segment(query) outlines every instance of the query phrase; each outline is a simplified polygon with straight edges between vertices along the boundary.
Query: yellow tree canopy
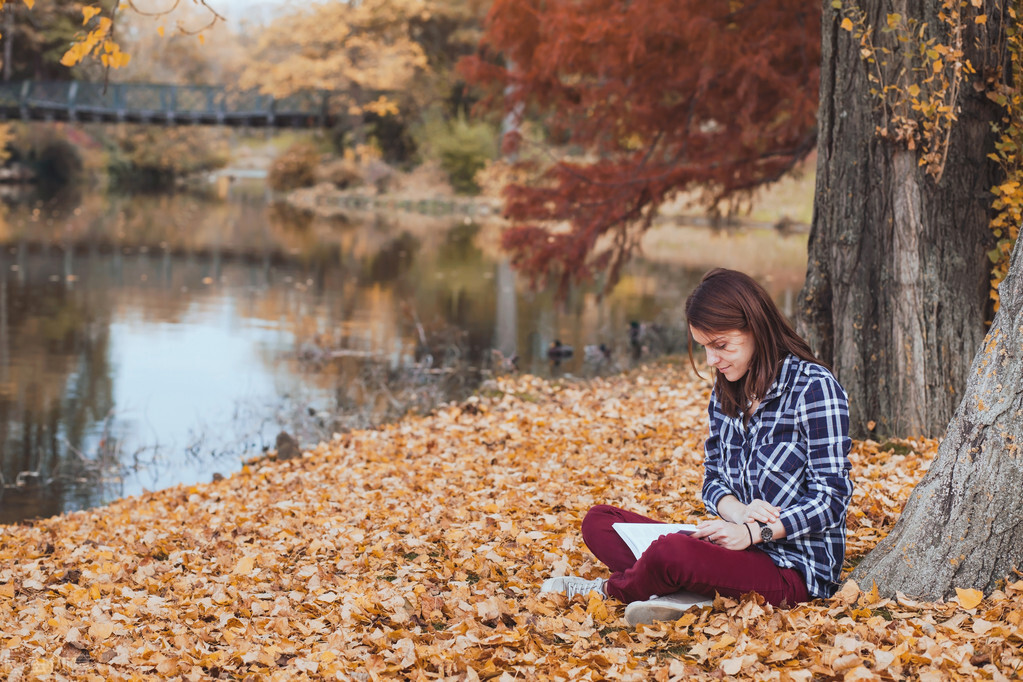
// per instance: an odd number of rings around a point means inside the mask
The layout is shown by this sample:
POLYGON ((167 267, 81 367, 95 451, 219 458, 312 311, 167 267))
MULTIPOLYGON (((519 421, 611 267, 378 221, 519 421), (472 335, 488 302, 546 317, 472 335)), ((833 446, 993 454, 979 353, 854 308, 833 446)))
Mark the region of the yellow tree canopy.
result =
POLYGON ((429 12, 428 3, 418 0, 368 0, 360 3, 331 2, 309 6, 276 22, 259 39, 254 57, 244 71, 240 84, 244 88, 257 88, 281 98, 303 90, 325 90, 402 91, 427 67, 427 59, 422 47, 411 37, 410 22, 429 12))
POLYGON ((242 88, 256 87, 275 96, 281 97, 305 90, 358 91, 364 94, 353 98, 355 105, 375 98, 375 104, 361 106, 382 113, 394 111, 394 104, 385 97, 376 99, 380 93, 400 93, 403 100, 421 101, 432 97, 433 84, 439 77, 447 81, 456 58, 475 48, 479 34, 480 19, 490 0, 366 0, 356 3, 333 1, 305 6, 270 25, 258 39, 240 82, 242 88))

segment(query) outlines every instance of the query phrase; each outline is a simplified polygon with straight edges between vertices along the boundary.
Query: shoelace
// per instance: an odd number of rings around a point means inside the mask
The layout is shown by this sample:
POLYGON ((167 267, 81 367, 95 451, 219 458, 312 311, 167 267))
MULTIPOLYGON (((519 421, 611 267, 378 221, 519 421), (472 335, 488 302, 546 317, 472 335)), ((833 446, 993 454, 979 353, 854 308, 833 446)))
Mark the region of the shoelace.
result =
POLYGON ((593 591, 603 594, 602 586, 605 579, 598 578, 593 580, 580 582, 570 581, 565 585, 565 593, 570 599, 577 595, 586 595, 593 591))

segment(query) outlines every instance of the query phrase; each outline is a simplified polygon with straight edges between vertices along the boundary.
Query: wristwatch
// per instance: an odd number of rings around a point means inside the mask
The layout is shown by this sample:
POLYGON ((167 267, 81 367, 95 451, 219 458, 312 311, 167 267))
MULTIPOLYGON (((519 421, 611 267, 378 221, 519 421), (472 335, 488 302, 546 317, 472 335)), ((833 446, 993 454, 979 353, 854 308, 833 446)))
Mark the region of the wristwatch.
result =
POLYGON ((760 531, 760 535, 762 542, 766 543, 773 539, 773 532, 769 526, 762 524, 758 524, 760 531))

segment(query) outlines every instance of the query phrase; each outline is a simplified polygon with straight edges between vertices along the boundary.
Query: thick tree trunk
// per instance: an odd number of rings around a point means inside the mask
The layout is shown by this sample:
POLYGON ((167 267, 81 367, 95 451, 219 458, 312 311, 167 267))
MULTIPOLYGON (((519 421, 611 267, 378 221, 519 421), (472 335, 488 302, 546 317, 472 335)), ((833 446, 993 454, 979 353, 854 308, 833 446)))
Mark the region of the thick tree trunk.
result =
MULTIPOLYGON (((991 124, 1001 113, 967 78, 961 86, 959 121, 952 127, 945 171, 938 182, 918 165, 917 153, 875 134, 883 119, 879 101, 872 93, 867 70, 877 68, 863 60, 854 34, 839 27, 842 16, 825 0, 824 13, 817 179, 807 278, 801 298, 799 329, 823 361, 832 365, 850 397, 851 425, 854 436, 941 436, 966 384, 969 362, 984 335, 988 297, 991 200, 989 190, 998 180, 998 167, 986 157, 995 147, 991 124)), ((936 15, 942 4, 928 0, 860 0, 870 26, 883 27, 890 12, 910 16, 933 27, 943 25, 936 15)), ((968 56, 981 73, 984 67, 1000 68, 995 49, 1001 27, 997 20, 979 28, 971 23, 965 35, 968 56)), ((897 34, 875 30, 874 41, 898 54, 897 34)), ((1004 5, 1008 0, 986 0, 1004 5)))
POLYGON ((1019 502, 1023 483, 1023 267, 1023 249, 1016 248, 1009 274, 1000 287, 1001 306, 979 352, 973 360, 967 390, 926 477, 915 489, 893 531, 857 566, 852 576, 862 587, 875 582, 886 596, 898 592, 930 600, 951 596, 956 587, 993 591, 1004 578, 1018 579, 1013 570, 1023 570, 1023 505, 1019 502))

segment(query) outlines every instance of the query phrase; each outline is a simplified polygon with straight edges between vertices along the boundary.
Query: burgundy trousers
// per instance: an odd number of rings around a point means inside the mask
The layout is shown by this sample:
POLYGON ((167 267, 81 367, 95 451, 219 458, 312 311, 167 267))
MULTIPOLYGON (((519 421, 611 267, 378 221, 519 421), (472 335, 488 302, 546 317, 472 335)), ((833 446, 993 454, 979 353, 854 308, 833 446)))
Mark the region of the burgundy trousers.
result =
POLYGON ((582 523, 582 536, 590 551, 613 572, 605 586, 606 593, 625 603, 650 599, 683 590, 713 597, 715 593, 732 598, 755 591, 775 606, 790 606, 809 599, 804 579, 796 569, 777 567, 766 553, 754 547, 740 551, 726 549, 708 541, 677 533, 664 536, 653 542, 638 560, 613 528, 612 523, 662 523, 633 512, 606 505, 597 505, 589 510, 582 523))

